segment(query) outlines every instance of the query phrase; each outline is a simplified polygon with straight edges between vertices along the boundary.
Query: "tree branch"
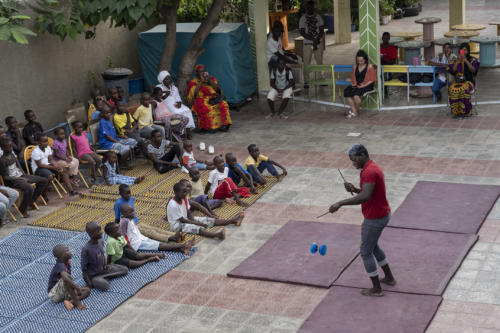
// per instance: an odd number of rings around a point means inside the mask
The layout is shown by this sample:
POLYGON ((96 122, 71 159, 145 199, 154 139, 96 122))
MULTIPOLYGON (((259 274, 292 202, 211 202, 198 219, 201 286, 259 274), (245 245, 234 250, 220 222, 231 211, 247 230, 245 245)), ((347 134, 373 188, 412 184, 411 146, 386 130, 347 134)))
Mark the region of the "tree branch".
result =
POLYGON ((177 45, 176 40, 176 26, 177 20, 176 18, 178 9, 180 4, 180 0, 171 0, 171 5, 162 4, 158 9, 163 16, 166 27, 165 43, 160 61, 158 65, 158 71, 165 70, 171 71, 172 61, 174 56, 177 45))

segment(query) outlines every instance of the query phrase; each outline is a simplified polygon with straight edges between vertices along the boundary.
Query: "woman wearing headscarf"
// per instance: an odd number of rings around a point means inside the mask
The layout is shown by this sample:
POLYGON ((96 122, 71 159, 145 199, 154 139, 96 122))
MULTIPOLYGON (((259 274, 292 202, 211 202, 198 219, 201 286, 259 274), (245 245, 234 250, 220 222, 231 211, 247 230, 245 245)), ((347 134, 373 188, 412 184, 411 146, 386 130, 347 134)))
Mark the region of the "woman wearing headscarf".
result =
POLYGON ((475 87, 475 80, 479 67, 479 61, 470 55, 470 47, 468 43, 461 43, 459 51, 459 55, 453 64, 449 64, 449 72, 455 76, 455 82, 450 85, 449 92, 449 101, 452 115, 455 117, 467 117, 472 115, 472 110, 471 95, 473 94, 475 87))
POLYGON ((222 90, 217 81, 214 77, 209 75, 204 65, 197 65, 195 68, 195 77, 189 82, 187 98, 188 102, 192 109, 197 115, 199 123, 199 127, 203 130, 213 131, 219 129, 227 131, 232 123, 227 102, 222 97, 222 90))
POLYGON ((186 129, 188 137, 191 137, 190 130, 195 128, 195 124, 191 110, 186 106, 182 104, 182 101, 177 87, 173 83, 173 81, 169 72, 164 70, 159 73, 157 78, 159 83, 156 87, 160 87, 166 96, 164 101, 170 111, 175 115, 181 115, 189 120, 186 125, 186 129))

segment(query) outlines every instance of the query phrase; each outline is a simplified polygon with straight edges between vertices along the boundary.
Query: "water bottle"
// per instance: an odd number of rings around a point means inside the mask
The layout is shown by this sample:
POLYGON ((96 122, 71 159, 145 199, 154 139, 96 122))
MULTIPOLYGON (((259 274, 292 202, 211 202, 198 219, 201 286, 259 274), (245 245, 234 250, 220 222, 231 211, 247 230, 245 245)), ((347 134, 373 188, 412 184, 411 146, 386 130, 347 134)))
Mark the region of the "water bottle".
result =
POLYGON ((454 47, 457 43, 457 35, 456 28, 454 28, 453 43, 453 45, 454 47))
POLYGON ((425 59, 423 54, 421 54, 420 57, 420 65, 423 66, 425 65, 425 59))

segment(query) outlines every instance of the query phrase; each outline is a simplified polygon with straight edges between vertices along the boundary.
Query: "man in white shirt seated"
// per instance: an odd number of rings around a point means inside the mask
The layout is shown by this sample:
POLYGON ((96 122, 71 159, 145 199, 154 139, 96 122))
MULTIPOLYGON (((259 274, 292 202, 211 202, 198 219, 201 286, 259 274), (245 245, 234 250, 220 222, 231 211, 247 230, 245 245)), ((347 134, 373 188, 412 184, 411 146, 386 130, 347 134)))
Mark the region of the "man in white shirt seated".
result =
POLYGON ((286 63, 290 63, 297 64, 298 60, 297 56, 292 52, 283 49, 282 39, 284 30, 282 23, 279 21, 275 21, 272 28, 271 32, 268 34, 266 48, 266 53, 268 62, 268 66, 270 70, 277 68, 278 62, 279 59, 283 58, 286 63))
POLYGON ((279 59, 277 68, 271 70, 270 82, 271 88, 267 96, 268 104, 270 108, 270 114, 265 118, 267 119, 275 116, 276 114, 274 106, 274 101, 278 95, 282 95, 282 101, 278 110, 278 117, 286 119, 289 117, 283 113, 287 105, 290 98, 292 97, 294 84, 294 80, 291 69, 286 66, 284 59, 279 59))

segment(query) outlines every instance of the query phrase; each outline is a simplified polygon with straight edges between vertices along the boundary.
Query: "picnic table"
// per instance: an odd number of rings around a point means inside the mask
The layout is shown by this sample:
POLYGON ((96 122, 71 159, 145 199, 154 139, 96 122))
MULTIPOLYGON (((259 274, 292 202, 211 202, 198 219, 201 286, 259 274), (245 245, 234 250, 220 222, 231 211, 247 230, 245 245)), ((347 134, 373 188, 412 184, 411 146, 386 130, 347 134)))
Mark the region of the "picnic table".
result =
POLYGON ((489 25, 496 25, 497 27, 497 35, 500 36, 500 21, 496 21, 494 22, 490 22, 489 25))
POLYGON ((456 55, 460 54, 459 53, 459 46, 463 43, 469 43, 471 39, 465 38, 456 38, 458 39, 443 37, 445 38, 441 38, 434 40, 434 44, 437 45, 443 46, 444 44, 449 43, 452 45, 452 52, 456 55))
POLYGON ((423 48, 430 46, 431 43, 427 41, 405 41, 398 43, 395 45, 399 48, 404 49, 405 53, 405 65, 412 65, 412 58, 415 57, 420 57, 420 49, 423 48))
POLYGON ((486 29, 486 26, 481 24, 458 24, 460 25, 455 25, 450 28, 455 29, 459 31, 476 31, 486 29))
POLYGON ((415 40, 415 38, 421 37, 423 36, 423 32, 417 31, 410 31, 408 32, 397 32, 391 33, 391 36, 397 37, 401 37, 405 39, 405 41, 411 41, 415 40))

